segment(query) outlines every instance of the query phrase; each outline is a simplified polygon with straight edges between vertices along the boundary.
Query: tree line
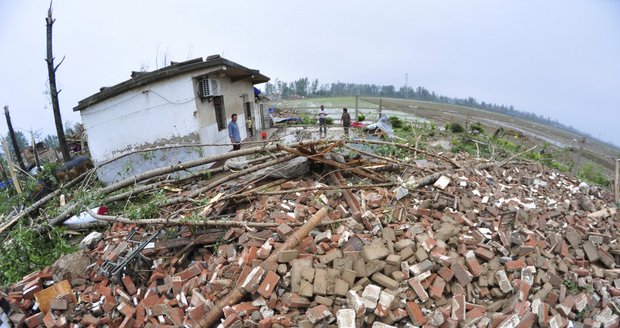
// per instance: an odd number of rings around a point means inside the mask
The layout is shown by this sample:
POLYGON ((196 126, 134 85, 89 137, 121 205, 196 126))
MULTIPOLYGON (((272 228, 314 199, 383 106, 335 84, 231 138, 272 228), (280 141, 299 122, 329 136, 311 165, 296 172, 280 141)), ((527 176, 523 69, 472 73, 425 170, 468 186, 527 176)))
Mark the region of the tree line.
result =
MULTIPOLYGON (((269 96, 278 95, 283 98, 300 97, 318 97, 355 96, 399 98, 434 102, 465 106, 504 114, 551 126, 594 139, 592 135, 582 132, 571 126, 559 122, 555 119, 535 113, 518 110, 511 105, 497 104, 478 100, 474 97, 460 98, 441 95, 420 86, 414 88, 410 86, 402 86, 398 88, 392 85, 385 85, 350 83, 338 82, 334 83, 320 84, 318 79, 311 80, 305 77, 289 82, 275 79, 273 83, 268 82, 265 87, 265 93, 269 96)), ((614 146, 613 144, 599 140, 607 145, 614 146)))

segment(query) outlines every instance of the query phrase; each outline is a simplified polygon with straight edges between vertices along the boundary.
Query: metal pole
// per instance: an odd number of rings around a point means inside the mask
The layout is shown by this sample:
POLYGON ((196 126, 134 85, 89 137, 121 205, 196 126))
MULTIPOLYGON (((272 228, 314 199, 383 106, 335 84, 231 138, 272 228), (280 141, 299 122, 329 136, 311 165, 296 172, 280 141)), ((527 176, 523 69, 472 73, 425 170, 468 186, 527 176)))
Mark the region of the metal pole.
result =
POLYGON ((355 121, 358 121, 359 114, 358 113, 358 100, 359 96, 357 95, 356 94, 355 101, 355 121))
POLYGON ((583 150, 586 139, 585 137, 582 137, 580 141, 579 139, 579 153, 574 165, 573 170, 573 175, 577 176, 578 172, 579 172, 579 168, 582 158, 583 150))
POLYGON ((615 189, 614 187, 615 195, 615 201, 618 202, 620 201, 620 184, 619 180, 620 172, 620 159, 616 159, 615 164, 615 189))

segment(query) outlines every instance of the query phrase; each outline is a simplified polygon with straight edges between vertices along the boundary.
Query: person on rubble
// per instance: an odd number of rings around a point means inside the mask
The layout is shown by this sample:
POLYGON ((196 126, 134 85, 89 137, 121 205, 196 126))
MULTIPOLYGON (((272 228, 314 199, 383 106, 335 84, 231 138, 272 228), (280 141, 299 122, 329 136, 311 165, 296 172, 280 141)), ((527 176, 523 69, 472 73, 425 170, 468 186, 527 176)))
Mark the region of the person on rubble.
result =
POLYGON ((239 129, 237 123, 237 114, 232 114, 231 118, 231 122, 228 125, 228 129, 229 137, 233 146, 233 151, 235 150, 239 150, 241 149, 240 142, 241 141, 239 129))
POLYGON ((319 115, 318 113, 319 119, 319 130, 320 134, 325 133, 326 136, 327 128, 327 124, 326 126, 327 120, 327 112, 322 104, 320 107, 319 115))
POLYGON ((343 112, 341 117, 342 125, 343 126, 345 135, 348 136, 349 134, 349 129, 351 125, 351 120, 350 115, 348 112, 347 108, 343 108, 343 112))

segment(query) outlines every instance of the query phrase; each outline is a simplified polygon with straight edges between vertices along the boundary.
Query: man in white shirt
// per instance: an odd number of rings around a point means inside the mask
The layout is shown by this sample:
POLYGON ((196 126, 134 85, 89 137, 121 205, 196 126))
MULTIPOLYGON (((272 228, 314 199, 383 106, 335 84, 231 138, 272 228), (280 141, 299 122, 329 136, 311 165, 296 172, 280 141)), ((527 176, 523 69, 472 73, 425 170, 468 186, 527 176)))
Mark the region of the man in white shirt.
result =
POLYGON ((325 133, 325 136, 327 131, 326 121, 327 117, 327 113, 323 105, 321 105, 320 108, 319 115, 318 113, 319 118, 319 122, 320 128, 319 127, 320 134, 325 133))

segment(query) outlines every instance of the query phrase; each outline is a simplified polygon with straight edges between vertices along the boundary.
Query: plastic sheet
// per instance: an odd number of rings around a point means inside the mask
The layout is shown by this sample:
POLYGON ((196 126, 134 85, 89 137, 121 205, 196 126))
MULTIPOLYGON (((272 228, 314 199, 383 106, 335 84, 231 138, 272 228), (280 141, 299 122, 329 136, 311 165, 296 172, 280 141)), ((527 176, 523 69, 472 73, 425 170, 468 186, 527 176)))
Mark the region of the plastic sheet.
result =
POLYGON ((394 131, 392 126, 387 116, 387 115, 382 114, 377 122, 369 125, 364 128, 369 131, 374 131, 378 129, 382 131, 386 134, 387 134, 389 138, 394 138, 394 131))

